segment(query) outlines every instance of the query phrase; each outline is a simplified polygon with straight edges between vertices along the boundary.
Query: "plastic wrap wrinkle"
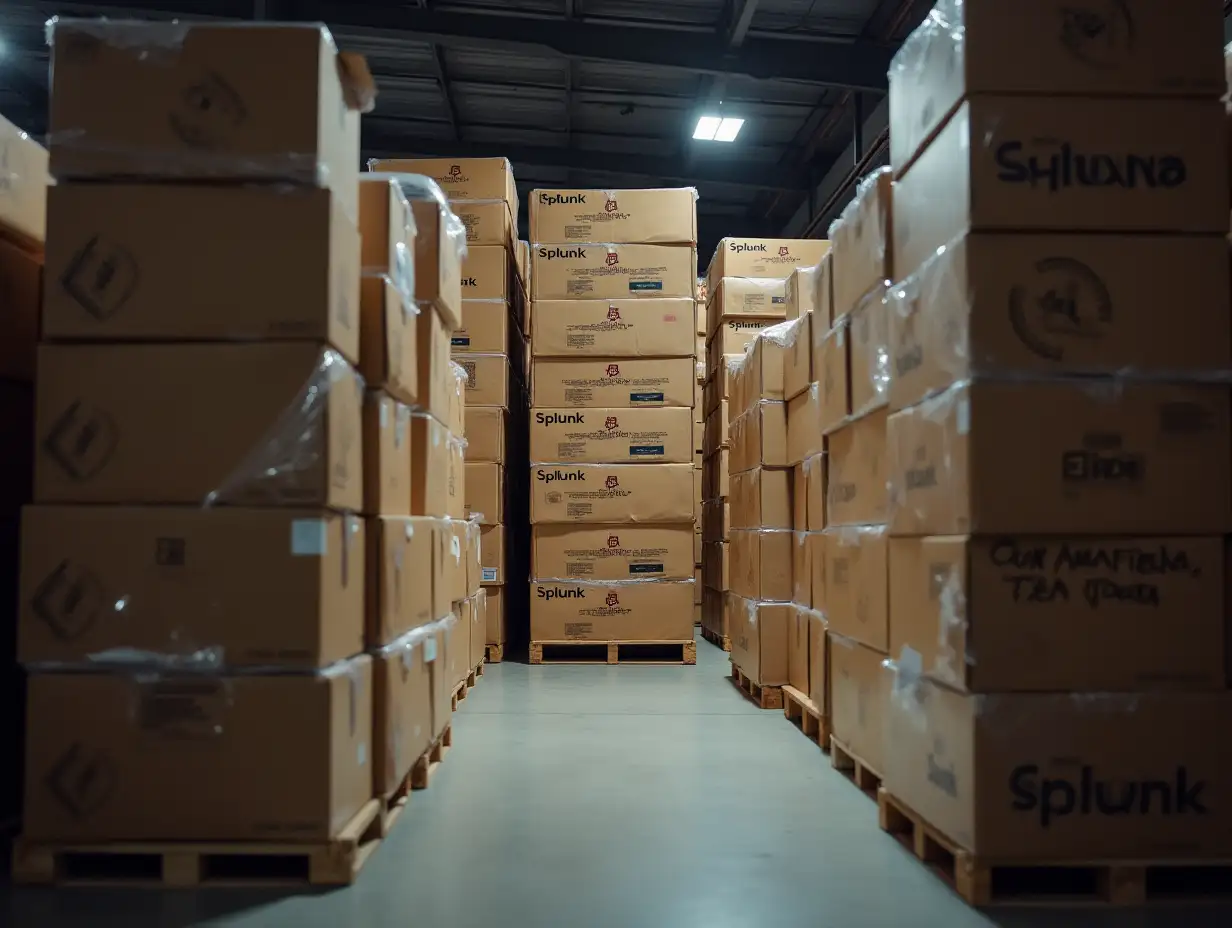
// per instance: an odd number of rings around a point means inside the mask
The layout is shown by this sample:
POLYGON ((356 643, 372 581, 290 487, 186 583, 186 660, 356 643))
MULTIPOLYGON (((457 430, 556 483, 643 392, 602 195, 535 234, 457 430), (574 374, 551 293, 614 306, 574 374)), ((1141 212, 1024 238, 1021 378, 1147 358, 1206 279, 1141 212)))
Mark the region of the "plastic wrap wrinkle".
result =
MULTIPOLYGON (((961 688, 965 680, 965 666, 961 666, 953 643, 956 639, 965 642, 968 636, 967 601, 966 592, 956 571, 949 571, 945 580, 940 586, 938 598, 938 651, 936 661, 936 673, 942 681, 961 688)), ((975 664, 975 656, 969 647, 964 647, 965 665, 975 664)))
POLYGON ((804 317, 777 323, 762 330, 758 336, 780 347, 791 348, 796 345, 805 322, 804 317))
MULTIPOLYGON (((828 236, 832 241, 836 236, 836 232, 844 225, 853 222, 856 215, 863 208, 864 200, 877 185, 879 177, 884 174, 892 174, 892 168, 888 166, 881 166, 864 175, 858 183, 855 194, 828 228, 828 236)), ((884 229, 880 240, 885 241, 884 229)))
MULTIPOLYGON (((391 172, 371 172, 373 176, 388 178, 396 182, 408 200, 423 201, 430 200, 435 201, 443 212, 446 237, 455 250, 460 263, 468 255, 466 226, 458 216, 454 213, 446 196, 435 180, 420 174, 391 172)), ((369 167, 379 159, 369 159, 369 167)))
POLYGON ((853 525, 837 526, 827 530, 827 534, 836 539, 841 546, 848 547, 855 547, 860 545, 864 537, 870 535, 884 535, 888 530, 888 526, 884 524, 869 524, 865 525, 853 525))

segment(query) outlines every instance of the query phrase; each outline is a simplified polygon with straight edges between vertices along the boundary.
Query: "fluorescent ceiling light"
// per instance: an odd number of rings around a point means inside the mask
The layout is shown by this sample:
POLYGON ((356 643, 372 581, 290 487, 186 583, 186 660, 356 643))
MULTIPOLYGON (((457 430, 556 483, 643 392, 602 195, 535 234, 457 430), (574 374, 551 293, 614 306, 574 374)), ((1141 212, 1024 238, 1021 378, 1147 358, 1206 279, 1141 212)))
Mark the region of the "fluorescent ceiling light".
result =
POLYGON ((702 116, 699 119, 693 135, 694 139, 698 140, 713 141, 723 121, 719 117, 709 116, 702 116))
POLYGON ((744 123, 744 119, 730 118, 724 118, 721 123, 715 135, 714 140, 720 142, 729 142, 734 141, 741 129, 744 123))

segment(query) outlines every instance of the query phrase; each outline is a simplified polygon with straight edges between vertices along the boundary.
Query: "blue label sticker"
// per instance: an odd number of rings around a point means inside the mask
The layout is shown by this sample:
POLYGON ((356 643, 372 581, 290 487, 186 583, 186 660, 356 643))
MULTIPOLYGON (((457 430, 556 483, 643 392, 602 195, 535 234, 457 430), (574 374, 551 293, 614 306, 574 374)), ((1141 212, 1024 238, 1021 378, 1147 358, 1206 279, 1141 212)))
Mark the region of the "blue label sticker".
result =
POLYGON ((631 281, 629 285, 630 291, 662 291, 664 288, 662 281, 631 281))
POLYGON ((454 335, 451 340, 451 347, 469 347, 471 340, 469 336, 460 336, 454 335))
POLYGON ((629 570, 630 574, 636 574, 640 575, 649 574, 661 574, 665 572, 664 566, 661 562, 657 564, 637 564, 631 565, 629 570))
POLYGON ((630 403, 636 404, 639 403, 661 403, 665 402, 665 394, 662 392, 634 392, 629 395, 630 403))
POLYGON ((631 457, 660 456, 665 456, 665 445, 634 445, 630 446, 629 453, 631 457))

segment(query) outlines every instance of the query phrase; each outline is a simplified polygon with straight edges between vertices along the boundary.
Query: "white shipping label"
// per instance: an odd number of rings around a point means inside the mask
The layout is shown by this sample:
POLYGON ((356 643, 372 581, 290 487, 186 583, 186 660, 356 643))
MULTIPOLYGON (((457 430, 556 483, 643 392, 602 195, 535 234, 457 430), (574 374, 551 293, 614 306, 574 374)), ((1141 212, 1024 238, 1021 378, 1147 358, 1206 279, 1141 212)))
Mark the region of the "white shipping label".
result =
POLYGON ((327 553, 328 545, 328 525, 326 521, 321 519, 296 519, 291 523, 291 552, 293 556, 323 556, 327 553))

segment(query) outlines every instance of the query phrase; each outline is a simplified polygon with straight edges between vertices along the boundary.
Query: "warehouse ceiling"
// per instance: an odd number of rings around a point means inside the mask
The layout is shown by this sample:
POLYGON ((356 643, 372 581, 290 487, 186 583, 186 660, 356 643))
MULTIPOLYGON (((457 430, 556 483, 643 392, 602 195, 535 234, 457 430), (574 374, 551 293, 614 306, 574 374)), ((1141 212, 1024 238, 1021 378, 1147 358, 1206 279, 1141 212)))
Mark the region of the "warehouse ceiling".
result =
POLYGON ((38 135, 45 130, 47 56, 42 25, 50 15, 321 20, 329 24, 341 47, 366 54, 381 88, 376 111, 364 120, 364 155, 507 155, 523 192, 535 186, 621 187, 696 184, 703 251, 723 234, 776 235, 843 152, 850 159, 853 133, 886 92, 886 67, 899 41, 926 15, 928 0, 405 0, 398 2, 347 0, 161 0, 117 5, 4 0, 0 5, 0 111, 38 135), (747 120, 736 142, 728 144, 691 139, 699 115, 713 111, 747 120))

